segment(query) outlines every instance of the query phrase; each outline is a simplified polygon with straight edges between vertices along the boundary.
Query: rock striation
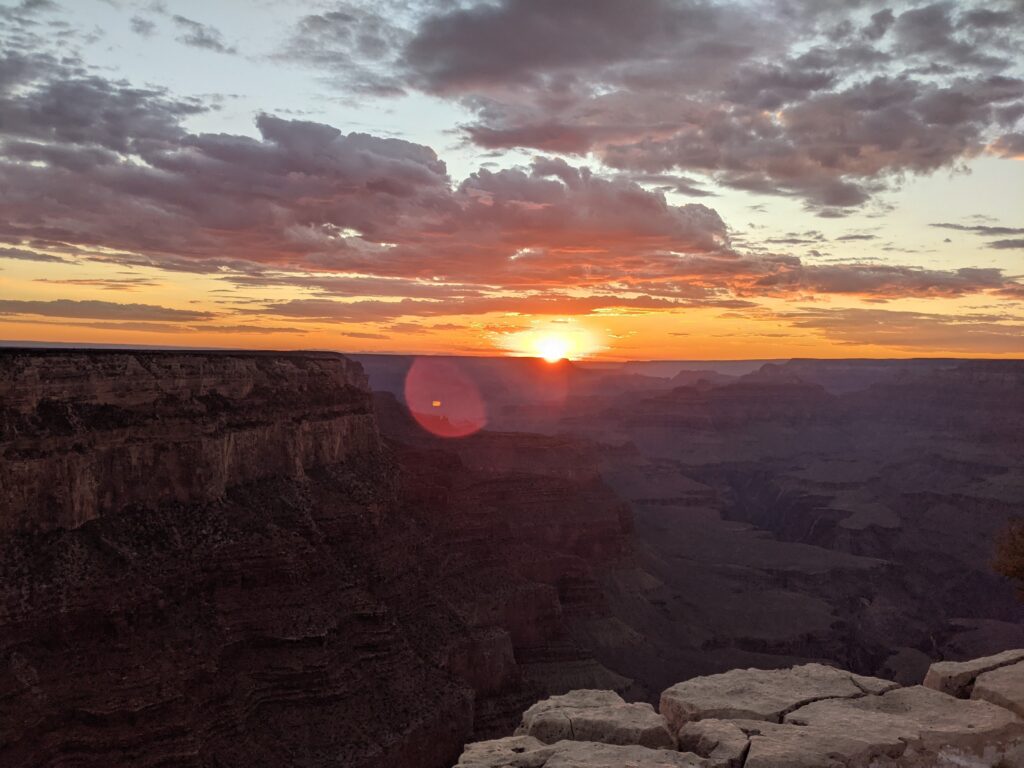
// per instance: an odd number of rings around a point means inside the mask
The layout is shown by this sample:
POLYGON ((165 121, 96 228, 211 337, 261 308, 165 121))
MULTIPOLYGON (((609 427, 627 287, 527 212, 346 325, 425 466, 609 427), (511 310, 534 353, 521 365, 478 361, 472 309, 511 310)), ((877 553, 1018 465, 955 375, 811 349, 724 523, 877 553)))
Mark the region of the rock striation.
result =
POLYGON ((303 354, 122 352, 87 352, 0 350, 0 531, 42 531, 74 527, 133 504, 157 502, 207 502, 221 497, 228 488, 270 477, 301 478, 307 470, 380 450, 380 441, 364 374, 358 365, 336 354, 303 354))
POLYGON ((894 682, 860 676, 814 663, 780 670, 747 669, 692 679, 668 688, 661 696, 661 715, 676 743, 660 746, 635 742, 631 754, 608 752, 624 749, 621 738, 626 732, 639 733, 633 726, 635 715, 613 697, 597 691, 580 691, 537 703, 524 714, 520 736, 468 745, 458 765, 462 768, 551 768, 562 765, 595 768, 614 765, 647 766, 703 766, 709 768, 928 768, 962 766, 973 768, 1013 768, 1024 765, 1024 721, 1019 714, 1024 696, 1024 663, 1002 664, 984 659, 962 665, 975 670, 974 699, 963 699, 924 685, 902 687, 894 682), (592 719, 602 724, 577 731, 565 724, 586 712, 601 713, 592 719), (978 695, 987 675, 994 675, 984 687, 987 696, 978 695))
MULTIPOLYGON (((511 733, 520 712, 535 699, 581 687, 627 689, 632 682, 597 662, 569 631, 576 616, 600 617, 604 610, 597 574, 626 551, 629 512, 593 471, 538 473, 533 463, 502 470, 501 455, 530 456, 516 435, 487 436, 488 461, 470 466, 443 442, 383 429, 360 366, 335 354, 40 351, 0 350, 0 656, 0 766, 14 768, 66 765, 131 768, 300 765, 312 768, 438 768, 453 763, 469 738, 511 733)), ((551 466, 579 466, 581 453, 564 441, 546 447, 551 466)))

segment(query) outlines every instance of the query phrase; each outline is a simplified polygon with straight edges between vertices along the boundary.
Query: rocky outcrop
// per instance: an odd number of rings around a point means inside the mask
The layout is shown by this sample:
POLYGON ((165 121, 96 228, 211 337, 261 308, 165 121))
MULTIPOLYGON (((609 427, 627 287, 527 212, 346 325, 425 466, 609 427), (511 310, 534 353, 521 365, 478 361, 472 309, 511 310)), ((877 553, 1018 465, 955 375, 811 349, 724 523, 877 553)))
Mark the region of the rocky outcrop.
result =
POLYGON ((923 686, 902 687, 890 681, 863 677, 813 663, 784 670, 742 670, 685 681, 663 692, 661 710, 677 739, 677 748, 636 745, 627 762, 609 763, 611 747, 601 747, 602 733, 618 739, 633 719, 612 700, 592 690, 535 704, 524 716, 523 731, 530 731, 540 713, 559 713, 568 718, 585 704, 604 711, 606 722, 581 734, 563 726, 551 733, 571 739, 553 744, 526 736, 468 745, 458 766, 478 768, 516 768, 570 765, 581 768, 611 765, 662 766, 684 765, 717 768, 932 768, 939 766, 969 766, 973 768, 1001 768, 1024 765, 1024 721, 1017 710, 1024 695, 1024 664, 996 666, 986 662, 974 666, 991 670, 980 674, 973 690, 980 690, 985 675, 999 675, 986 690, 1000 692, 990 700, 966 700, 923 686), (617 711, 623 712, 622 729, 611 722, 617 711))
POLYGON ((617 694, 611 691, 591 690, 576 690, 564 695, 551 697, 535 704, 524 713, 521 725, 515 734, 532 736, 547 744, 565 740, 591 741, 617 745, 636 745, 655 748, 671 748, 675 746, 675 740, 664 718, 656 713, 651 705, 646 703, 627 703, 617 694))
POLYGON ((924 680, 923 685, 959 698, 967 698, 971 695, 976 679, 982 674, 999 668, 1024 662, 1024 649, 1014 649, 990 656, 960 662, 954 661, 935 662, 929 668, 924 680))
POLYGON ((710 718, 760 720, 779 722, 789 713, 804 705, 823 698, 855 698, 869 693, 878 694, 899 686, 893 682, 854 674, 819 664, 808 664, 787 669, 767 670, 756 669, 734 670, 722 674, 700 677, 674 685, 661 694, 660 710, 675 732, 686 722, 710 718))

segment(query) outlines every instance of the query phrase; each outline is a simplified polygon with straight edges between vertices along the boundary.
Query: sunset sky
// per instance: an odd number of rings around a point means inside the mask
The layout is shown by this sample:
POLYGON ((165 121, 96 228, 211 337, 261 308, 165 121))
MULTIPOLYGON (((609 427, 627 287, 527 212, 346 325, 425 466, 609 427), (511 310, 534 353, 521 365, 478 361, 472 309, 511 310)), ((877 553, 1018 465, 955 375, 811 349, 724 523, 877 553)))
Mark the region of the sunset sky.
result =
POLYGON ((885 356, 1021 356, 1024 340, 1024 1, 903 3, 802 0, 720 3, 661 0, 550 0, 321 2, 148 0, 0 1, 0 339, 157 345, 475 354, 544 354, 553 345, 570 356, 615 359, 699 359, 885 356))

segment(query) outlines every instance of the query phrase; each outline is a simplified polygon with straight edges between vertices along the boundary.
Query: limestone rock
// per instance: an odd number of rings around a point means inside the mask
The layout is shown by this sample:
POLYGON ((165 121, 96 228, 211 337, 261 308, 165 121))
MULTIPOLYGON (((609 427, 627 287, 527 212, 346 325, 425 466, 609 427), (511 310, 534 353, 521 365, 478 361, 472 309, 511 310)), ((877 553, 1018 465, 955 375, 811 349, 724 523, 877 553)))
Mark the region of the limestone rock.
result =
POLYGON ((978 676, 973 687, 971 698, 990 702, 1005 708, 1024 719, 1024 661, 1013 665, 997 668, 983 673, 978 676))
POLYGON ((721 674, 695 678, 675 685, 664 691, 661 697, 660 711, 666 718, 673 733, 688 721, 712 718, 763 720, 777 722, 788 712, 806 703, 827 698, 849 698, 880 693, 898 687, 896 683, 875 678, 861 676, 820 664, 808 664, 787 669, 771 670, 752 669, 734 670, 721 674))
POLYGON ((578 690, 537 702, 524 713, 522 723, 516 734, 527 734, 549 744, 562 740, 591 741, 617 745, 633 744, 647 747, 675 749, 675 742, 664 719, 648 703, 627 703, 617 694, 610 691, 578 690))
POLYGON ((561 741, 548 745, 530 736, 519 736, 468 744, 458 763, 458 768, 626 768, 714 768, 713 764, 694 754, 649 748, 635 745, 612 745, 583 741, 561 741))
POLYGON ((1002 766, 1009 755, 1024 747, 1024 722, 1009 711, 987 702, 959 700, 921 685, 853 699, 832 699, 817 701, 785 715, 784 723, 797 728, 773 731, 765 744, 753 737, 745 768, 773 768, 784 764, 771 762, 765 755, 785 754, 788 749, 797 756, 807 753, 810 741, 814 740, 819 760, 832 759, 839 765, 859 768, 871 765, 883 756, 899 761, 893 764, 905 766, 944 764, 943 759, 951 765, 1002 766))
POLYGON ((749 744, 749 736, 735 721, 708 719, 686 723, 680 730, 678 736, 679 748, 709 759, 713 768, 742 768, 749 744))
POLYGON ((924 680, 923 685, 960 698, 966 698, 970 696, 972 686, 979 675, 990 670, 1024 661, 1024 649, 1016 649, 989 656, 962 662, 943 661, 932 664, 924 680))

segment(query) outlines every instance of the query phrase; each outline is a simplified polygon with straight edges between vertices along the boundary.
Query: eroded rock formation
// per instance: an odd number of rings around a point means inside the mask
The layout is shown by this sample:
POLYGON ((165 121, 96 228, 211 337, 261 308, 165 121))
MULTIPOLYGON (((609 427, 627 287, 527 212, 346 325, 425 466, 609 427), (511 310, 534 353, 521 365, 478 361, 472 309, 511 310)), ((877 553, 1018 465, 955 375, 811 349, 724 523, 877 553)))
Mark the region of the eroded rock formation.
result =
POLYGON ((661 714, 645 714, 647 727, 664 726, 677 741, 661 746, 634 741, 631 749, 621 741, 624 733, 646 734, 635 727, 636 715, 603 691, 578 691, 536 704, 524 714, 520 736, 468 745, 458 765, 462 768, 546 768, 565 765, 577 768, 604 768, 608 766, 700 766, 710 768, 933 768, 937 766, 969 766, 973 768, 1015 768, 1024 764, 1024 723, 1019 714, 1024 703, 1024 662, 1008 663, 1002 657, 965 664, 958 671, 942 666, 929 678, 933 685, 959 672, 958 680, 974 673, 973 697, 965 700, 924 685, 902 687, 893 682, 864 677, 816 664, 771 671, 747 669, 690 680, 671 687, 662 694, 661 714), (589 714, 588 726, 579 732, 558 724, 578 722, 589 714), (999 694, 989 698, 980 693, 985 675, 998 675, 983 690, 999 694))
MULTIPOLYGON (((268 766, 434 768, 452 763, 468 738, 511 732, 520 711, 539 697, 580 687, 627 688, 631 682, 599 664, 567 629, 574 616, 603 613, 595 573, 624 552, 629 514, 594 472, 536 474, 537 466, 501 471, 485 465, 469 466, 438 441, 408 444, 381 439, 368 386, 358 364, 333 354, 16 351, 0 351, 0 706, 0 766, 47 766, 268 766)), ((489 450, 498 456, 502 437, 492 437, 489 450)))

